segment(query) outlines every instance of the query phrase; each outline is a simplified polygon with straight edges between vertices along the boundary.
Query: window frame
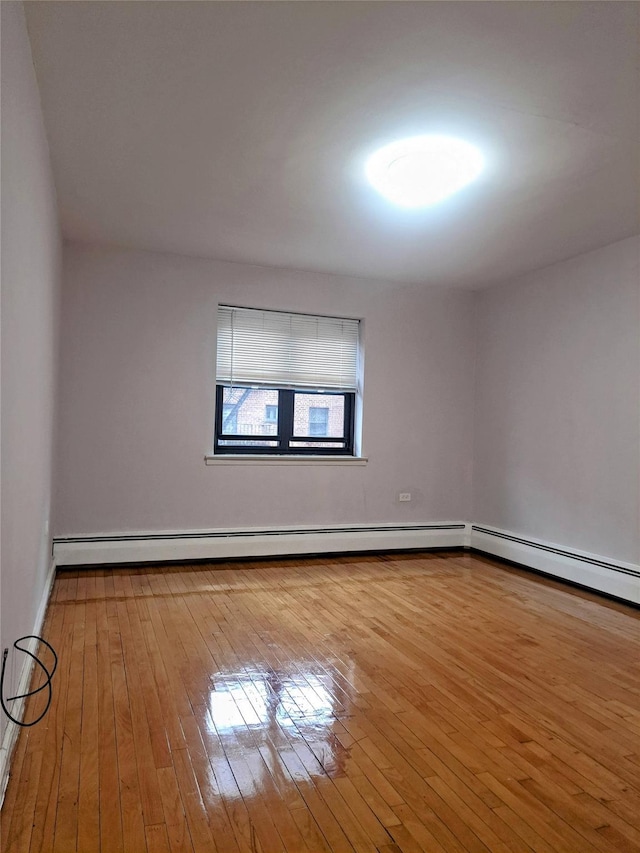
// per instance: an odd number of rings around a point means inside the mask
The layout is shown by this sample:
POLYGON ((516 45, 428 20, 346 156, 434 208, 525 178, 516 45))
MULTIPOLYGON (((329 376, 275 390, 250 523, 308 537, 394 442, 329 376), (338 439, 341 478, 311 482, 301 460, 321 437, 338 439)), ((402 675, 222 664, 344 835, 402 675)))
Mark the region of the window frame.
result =
POLYGON ((240 441, 247 440, 249 436, 238 434, 222 434, 223 402, 224 388, 237 387, 247 388, 258 387, 242 383, 233 386, 229 383, 216 383, 216 394, 214 441, 214 454, 222 455, 325 456, 354 456, 355 414, 355 392, 335 390, 318 390, 303 388, 281 388, 264 386, 265 390, 278 391, 278 404, 277 435, 253 435, 249 438, 254 441, 278 441, 277 446, 259 445, 255 446, 219 444, 223 441, 233 440, 240 441), (294 410, 296 394, 308 395, 312 394, 338 396, 344 398, 343 436, 339 438, 327 436, 294 436, 294 410), (289 447, 291 441, 304 441, 316 444, 343 441, 345 447, 289 447))

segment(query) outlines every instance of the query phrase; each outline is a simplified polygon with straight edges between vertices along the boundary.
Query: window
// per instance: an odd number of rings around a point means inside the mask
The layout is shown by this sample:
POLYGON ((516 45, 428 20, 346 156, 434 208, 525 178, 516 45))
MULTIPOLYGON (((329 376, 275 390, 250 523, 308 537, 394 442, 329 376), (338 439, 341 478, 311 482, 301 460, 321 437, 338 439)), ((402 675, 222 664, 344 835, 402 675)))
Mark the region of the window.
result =
POLYGON ((326 437, 328 434, 329 412, 329 407, 325 407, 309 406, 309 436, 319 436, 326 437))
POLYGON ((218 337, 215 448, 215 454, 354 455, 354 415, 358 361, 359 321, 335 318, 220 306, 218 314, 218 337))

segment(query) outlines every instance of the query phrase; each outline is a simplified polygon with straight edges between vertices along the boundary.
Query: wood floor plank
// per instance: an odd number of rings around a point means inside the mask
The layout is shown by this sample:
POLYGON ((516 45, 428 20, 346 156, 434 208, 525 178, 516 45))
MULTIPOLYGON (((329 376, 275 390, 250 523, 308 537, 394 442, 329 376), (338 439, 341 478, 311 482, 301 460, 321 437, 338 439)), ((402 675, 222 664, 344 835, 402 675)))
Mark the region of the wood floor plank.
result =
POLYGON ((41 724, 21 732, 0 820, 3 853, 365 853, 640 853, 640 612, 475 555, 452 553, 356 555, 231 563, 62 571, 56 577, 43 631, 60 656, 51 709, 41 724))
POLYGON ((45 630, 44 637, 51 637, 50 641, 58 653, 58 664, 50 711, 41 723, 29 730, 28 737, 33 749, 41 741, 44 749, 30 850, 38 852, 48 850, 53 846, 56 823, 59 816, 58 807, 67 704, 69 697, 69 680, 71 675, 73 626, 75 614, 75 606, 72 602, 60 608, 59 618, 55 608, 48 609, 52 620, 45 627, 51 626, 51 633, 45 630))
MULTIPOLYGON (((32 783, 38 779, 43 757, 41 752, 28 750, 26 757, 22 765, 22 773, 23 783, 20 787, 15 807, 15 815, 11 822, 11 831, 2 849, 8 852, 17 853, 21 851, 29 850, 31 840, 35 808, 35 801, 38 787, 32 783)), ((73 847, 75 850, 75 839, 73 847)))
MULTIPOLYGON (((169 846, 171 853, 193 853, 193 847, 179 785, 173 765, 158 769, 158 777, 164 817, 164 824, 166 828, 169 846)), ((101 849, 107 850, 106 844, 101 849)))
POLYGON ((218 849, 212 835, 204 805, 191 764, 190 757, 186 749, 174 751, 174 766, 179 789, 187 819, 187 824, 195 853, 214 853, 218 849))
MULTIPOLYGON (((110 669, 113 688, 113 712, 120 798, 123 847, 126 853, 130 850, 144 850, 146 846, 144 831, 143 806, 140 796, 131 710, 130 691, 137 690, 137 685, 128 685, 123 651, 120 619, 118 617, 114 626, 110 628, 108 637, 111 665, 110 669)), ((116 590, 122 585, 117 583, 116 590)))
POLYGON ((163 824, 145 825, 145 833, 147 853, 171 853, 171 850, 166 826, 163 824))
POLYGON ((87 626, 91 623, 91 630, 88 639, 90 643, 84 646, 84 673, 80 755, 80 773, 78 803, 78 822, 77 845, 79 851, 100 849, 99 768, 99 687, 97 679, 97 649, 95 643, 95 604, 87 603, 87 626))
POLYGON ((400 821, 400 825, 390 827, 389 832, 403 850, 428 850, 434 853, 454 853, 457 843, 452 837, 443 839, 442 843, 432 831, 433 816, 427 813, 427 809, 419 809, 417 814, 408 804, 403 804, 393 809, 400 821))
POLYGON ((141 672, 148 670, 148 664, 145 646, 135 620, 137 613, 130 598, 119 606, 119 620, 124 664, 127 680, 127 687, 138 785, 144 825, 158 825, 162 823, 162 808, 155 761, 151 739, 151 728, 147 712, 146 695, 142 688, 143 682, 141 672))
MULTIPOLYGON (((111 666, 111 653, 109 643, 109 623, 106 592, 107 582, 103 576, 104 599, 98 601, 97 612, 97 646, 96 650, 98 694, 98 753, 100 836, 100 848, 105 850, 109 847, 116 853, 123 853, 123 843, 120 783, 118 772, 115 720, 111 666)), ((102 585, 98 582, 97 589, 102 585)))
POLYGON ((81 601, 73 609, 74 616, 69 654, 70 665, 68 678, 62 747, 60 758, 60 774, 56 813, 54 846, 58 849, 63 849, 73 853, 77 848, 78 822, 78 809, 81 753, 81 726, 84 689, 84 653, 83 634, 85 623, 85 605, 81 601))

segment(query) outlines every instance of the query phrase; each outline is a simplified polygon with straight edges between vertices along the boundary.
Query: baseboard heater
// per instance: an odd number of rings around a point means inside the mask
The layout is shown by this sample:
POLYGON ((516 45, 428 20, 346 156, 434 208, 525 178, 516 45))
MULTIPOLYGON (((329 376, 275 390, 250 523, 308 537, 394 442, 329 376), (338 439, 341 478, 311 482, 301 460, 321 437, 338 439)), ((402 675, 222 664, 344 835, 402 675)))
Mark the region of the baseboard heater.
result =
POLYGON ((344 552, 450 548, 469 546, 470 525, 463 522, 393 525, 388 524, 321 527, 309 527, 143 533, 123 533, 76 537, 56 537, 53 542, 53 554, 57 567, 126 563, 179 561, 260 557, 344 552))
POLYGON ((339 525, 328 527, 304 527, 119 533, 74 537, 57 537, 52 544, 56 567, 64 567, 177 561, 218 560, 351 552, 468 548, 510 561, 535 570, 640 605, 640 565, 606 560, 601 556, 564 548, 552 543, 522 537, 510 531, 462 522, 434 522, 417 524, 339 525))
POLYGON ((523 538, 511 532, 473 524, 471 528, 470 544, 472 549, 511 561, 535 570, 636 604, 640 604, 640 566, 623 562, 613 562, 595 554, 565 549, 551 543, 523 538))

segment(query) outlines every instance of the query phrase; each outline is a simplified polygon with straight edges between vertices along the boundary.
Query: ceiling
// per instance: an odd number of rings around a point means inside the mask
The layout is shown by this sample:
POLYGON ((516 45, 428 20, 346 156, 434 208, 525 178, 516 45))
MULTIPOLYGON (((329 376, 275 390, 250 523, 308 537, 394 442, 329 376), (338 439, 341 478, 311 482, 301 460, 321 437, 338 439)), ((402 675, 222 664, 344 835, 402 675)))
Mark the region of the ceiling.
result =
POLYGON ((52 157, 63 230, 67 238, 252 263, 455 287, 480 288, 638 233, 640 106, 638 27, 640 4, 633 2, 343 2, 27 2, 25 6, 52 157), (395 138, 433 132, 459 136, 483 149, 488 165, 478 182, 438 206, 418 211, 393 208, 368 186, 362 169, 368 153, 395 138))

